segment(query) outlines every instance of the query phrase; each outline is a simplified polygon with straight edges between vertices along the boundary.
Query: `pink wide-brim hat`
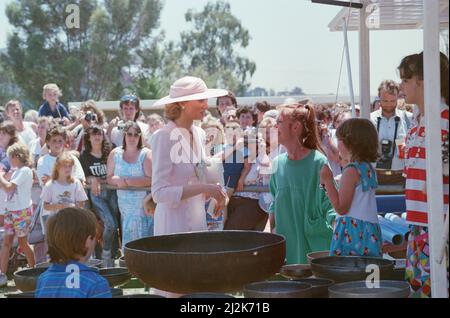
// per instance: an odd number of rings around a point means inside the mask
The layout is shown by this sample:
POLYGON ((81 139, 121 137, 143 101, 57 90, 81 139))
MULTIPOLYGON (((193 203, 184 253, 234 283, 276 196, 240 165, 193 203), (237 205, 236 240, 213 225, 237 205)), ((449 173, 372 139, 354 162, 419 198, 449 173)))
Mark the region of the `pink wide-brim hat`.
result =
POLYGON ((201 100, 211 98, 215 98, 224 96, 228 95, 228 91, 221 89, 208 89, 205 83, 202 79, 196 77, 186 76, 176 81, 171 85, 170 90, 170 95, 163 98, 154 103, 153 106, 158 106, 165 105, 173 103, 186 101, 201 100))

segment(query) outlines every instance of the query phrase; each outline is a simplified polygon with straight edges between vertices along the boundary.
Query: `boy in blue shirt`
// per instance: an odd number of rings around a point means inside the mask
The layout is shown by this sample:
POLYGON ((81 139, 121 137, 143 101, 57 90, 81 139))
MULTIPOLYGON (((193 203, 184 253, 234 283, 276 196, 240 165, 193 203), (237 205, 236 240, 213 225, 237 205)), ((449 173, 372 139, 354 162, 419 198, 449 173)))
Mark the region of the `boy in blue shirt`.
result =
POLYGON ((46 225, 46 236, 48 247, 48 253, 53 264, 39 277, 35 294, 35 298, 110 298, 112 297, 110 288, 106 279, 99 275, 98 269, 87 267, 86 263, 95 249, 96 219, 93 213, 84 209, 74 207, 70 207, 61 210, 48 219, 46 225))
POLYGON ((41 105, 39 109, 39 117, 50 117, 60 119, 64 125, 70 125, 69 114, 67 110, 64 105, 59 102, 59 97, 61 96, 61 92, 59 88, 56 84, 46 84, 43 88, 43 99, 46 101, 41 105))

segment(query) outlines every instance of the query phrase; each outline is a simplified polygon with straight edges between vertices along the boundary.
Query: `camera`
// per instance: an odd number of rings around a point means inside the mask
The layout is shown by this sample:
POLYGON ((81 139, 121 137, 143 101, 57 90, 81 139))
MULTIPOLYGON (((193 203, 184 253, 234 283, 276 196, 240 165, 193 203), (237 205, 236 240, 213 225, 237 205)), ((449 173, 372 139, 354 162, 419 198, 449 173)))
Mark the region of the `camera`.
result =
POLYGON ((117 127, 118 130, 123 130, 125 127, 125 122, 121 120, 121 121, 118 122, 117 127))
POLYGON ((376 168, 381 169, 390 170, 392 166, 393 155, 392 152, 393 142, 389 140, 384 139, 380 141, 381 147, 381 158, 378 160, 376 168))
POLYGON ((89 122, 93 121, 97 121, 97 117, 96 114, 92 113, 94 112, 88 111, 85 116, 85 120, 89 122))

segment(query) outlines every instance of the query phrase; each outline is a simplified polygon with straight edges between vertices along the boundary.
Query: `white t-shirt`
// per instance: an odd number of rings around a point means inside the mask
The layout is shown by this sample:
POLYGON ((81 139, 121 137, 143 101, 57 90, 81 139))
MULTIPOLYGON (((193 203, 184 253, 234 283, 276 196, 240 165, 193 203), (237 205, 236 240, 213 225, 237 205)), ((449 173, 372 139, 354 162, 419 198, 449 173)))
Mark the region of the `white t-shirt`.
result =
POLYGON ((18 132, 19 140, 30 148, 30 145, 33 140, 37 138, 37 136, 32 127, 32 124, 28 122, 23 122, 24 126, 24 130, 22 132, 18 132))
MULTIPOLYGON (((44 187, 42 191, 41 198, 43 202, 53 204, 64 204, 68 206, 75 206, 76 203, 83 202, 89 200, 79 179, 74 179, 76 180, 72 183, 64 185, 54 180, 49 181, 44 187)), ((48 215, 53 212, 43 209, 43 215, 48 215)))
POLYGON ((29 208, 32 204, 31 196, 31 192, 33 181, 33 173, 30 168, 25 166, 17 169, 12 175, 10 182, 16 185, 16 188, 13 192, 7 193, 6 200, 5 208, 10 211, 17 211, 29 208))
MULTIPOLYGON (((122 146, 123 142, 123 129, 119 129, 118 127, 114 127, 111 132, 111 142, 117 147, 118 147, 122 146)), ((136 122, 138 125, 140 127, 143 138, 145 137, 143 136, 147 133, 148 129, 148 125, 142 122, 138 121, 136 122)))
MULTIPOLYGON (((39 184, 43 187, 42 181, 42 177, 45 176, 52 177, 53 168, 55 164, 57 157, 48 154, 38 159, 37 170, 37 175, 39 180, 39 184)), ((75 164, 73 168, 72 175, 75 178, 84 181, 85 177, 84 172, 80 163, 76 156, 72 155, 72 157, 74 160, 75 164)))

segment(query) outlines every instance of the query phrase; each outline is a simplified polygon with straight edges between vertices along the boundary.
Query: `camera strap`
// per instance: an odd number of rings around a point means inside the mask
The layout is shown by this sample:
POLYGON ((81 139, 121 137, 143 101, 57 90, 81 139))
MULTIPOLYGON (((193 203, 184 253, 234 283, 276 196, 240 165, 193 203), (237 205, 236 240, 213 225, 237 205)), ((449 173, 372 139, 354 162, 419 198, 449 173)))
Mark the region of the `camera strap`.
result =
POLYGON ((396 148, 396 142, 398 130, 399 125, 400 121, 400 117, 398 116, 396 116, 395 119, 395 128, 394 137, 392 145, 393 148, 392 153, 392 158, 394 157, 396 148))

